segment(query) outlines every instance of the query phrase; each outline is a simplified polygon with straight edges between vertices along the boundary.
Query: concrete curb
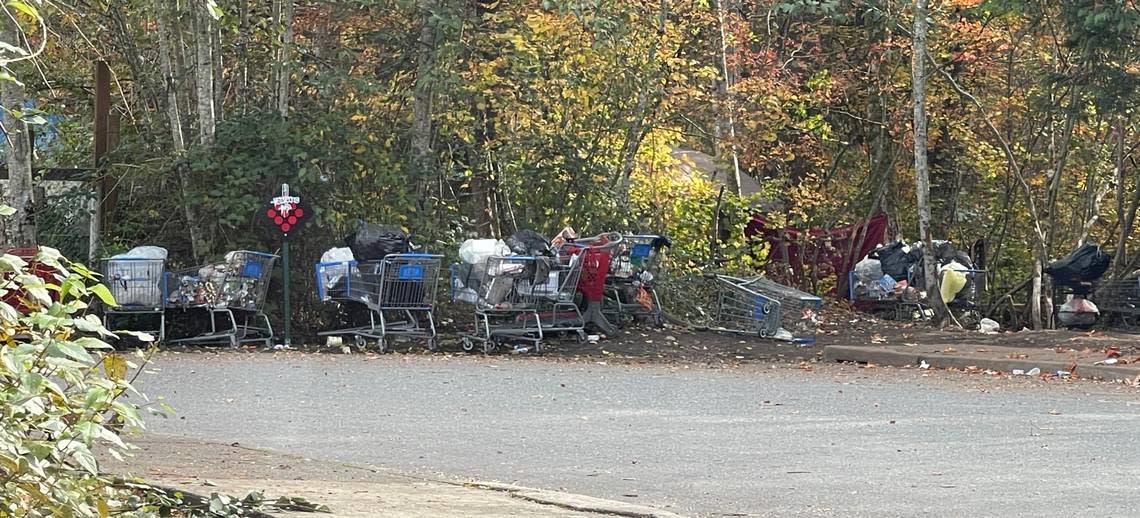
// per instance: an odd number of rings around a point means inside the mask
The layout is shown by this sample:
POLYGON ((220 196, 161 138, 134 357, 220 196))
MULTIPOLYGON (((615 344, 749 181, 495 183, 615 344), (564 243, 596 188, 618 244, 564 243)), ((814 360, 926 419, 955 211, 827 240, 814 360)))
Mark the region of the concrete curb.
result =
POLYGON ((482 489, 505 492, 514 497, 545 505, 550 505, 581 512, 607 514, 635 518, 684 518, 683 515, 651 507, 623 502, 561 492, 537 489, 514 485, 491 482, 467 482, 464 486, 482 489))
MULTIPOLYGON (((890 366, 917 366, 924 361, 933 368, 944 369, 965 369, 970 366, 982 370, 993 370, 1007 373, 1017 369, 1027 371, 1038 367, 1044 374, 1064 370, 1072 364, 1062 361, 1002 358, 996 358, 938 353, 934 354, 923 351, 909 351, 873 346, 826 346, 823 352, 823 361, 828 362, 844 362, 867 363, 890 366)), ((1140 374, 1140 365, 1093 365, 1082 363, 1077 366, 1074 377, 1114 381, 1115 380, 1136 379, 1140 374)))

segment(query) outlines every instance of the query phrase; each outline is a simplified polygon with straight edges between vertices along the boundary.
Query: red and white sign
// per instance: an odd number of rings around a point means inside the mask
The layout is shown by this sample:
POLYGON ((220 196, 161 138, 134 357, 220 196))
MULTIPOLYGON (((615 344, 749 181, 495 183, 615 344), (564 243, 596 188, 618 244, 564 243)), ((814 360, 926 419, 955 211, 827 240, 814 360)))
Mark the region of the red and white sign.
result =
POLYGON ((273 197, 266 211, 266 215, 273 225, 287 236, 292 231, 297 231, 306 218, 308 212, 302 206, 300 197, 290 195, 289 184, 282 184, 281 196, 273 197))

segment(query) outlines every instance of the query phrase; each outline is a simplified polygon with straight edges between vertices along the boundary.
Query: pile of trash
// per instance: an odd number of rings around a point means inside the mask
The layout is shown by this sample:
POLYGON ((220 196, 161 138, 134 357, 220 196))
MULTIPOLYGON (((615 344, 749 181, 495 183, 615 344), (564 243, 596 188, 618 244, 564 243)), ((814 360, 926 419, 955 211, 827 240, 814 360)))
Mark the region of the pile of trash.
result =
MULTIPOLYGON (((901 241, 895 241, 875 248, 856 265, 851 279, 850 294, 853 301, 890 301, 917 302, 927 298, 923 281, 925 277, 924 253, 925 243, 919 242, 909 245, 901 241)), ((941 297, 945 303, 966 302, 977 294, 974 282, 975 266, 968 254, 958 250, 948 241, 933 241, 933 252, 941 277, 941 297)))
POLYGON ((353 263, 375 263, 390 255, 411 252, 414 247, 407 233, 397 226, 360 221, 356 230, 344 239, 345 246, 329 249, 321 255, 321 263, 326 266, 323 270, 322 282, 329 297, 356 299, 369 303, 368 294, 375 290, 359 289, 380 282, 375 277, 379 268, 359 267, 353 263), (357 288, 349 290, 355 284, 357 288))
MULTIPOLYGON (((536 296, 543 295, 569 297, 564 293, 559 293, 559 259, 555 249, 577 238, 575 231, 568 227, 549 240, 533 230, 520 230, 505 240, 491 239, 470 239, 463 242, 459 250, 460 263, 452 278, 453 298, 458 301, 500 309, 509 309, 513 303, 509 299, 512 294, 536 296), (513 259, 490 261, 492 257, 513 259)), ((580 258, 577 254, 566 259, 570 262, 568 269, 572 270, 580 258)))
POLYGON ((1065 257, 1051 264, 1043 270, 1052 277, 1055 286, 1067 288, 1071 291, 1066 300, 1058 309, 1058 319, 1061 326, 1084 328, 1094 325, 1099 315, 1099 308, 1086 297, 1095 290, 1095 284, 1107 271, 1111 263, 1111 257, 1096 244, 1086 243, 1065 257))
POLYGON ((261 263, 249 260, 249 256, 245 252, 231 251, 226 254, 223 262, 203 266, 194 271, 181 273, 168 287, 169 291, 167 301, 169 306, 178 307, 203 306, 252 310, 257 310, 259 305, 259 286, 263 275, 261 263))

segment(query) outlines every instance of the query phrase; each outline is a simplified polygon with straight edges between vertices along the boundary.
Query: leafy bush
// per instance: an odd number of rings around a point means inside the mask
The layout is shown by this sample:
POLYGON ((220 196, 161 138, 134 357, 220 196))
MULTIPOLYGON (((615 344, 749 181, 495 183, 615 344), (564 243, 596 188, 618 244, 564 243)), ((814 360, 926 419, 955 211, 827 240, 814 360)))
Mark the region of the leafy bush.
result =
POLYGON ((113 354, 105 339, 113 336, 89 310, 93 300, 114 303, 108 290, 98 282, 95 274, 81 265, 66 260, 54 249, 42 247, 31 264, 9 253, 0 257, 0 419, 4 424, 0 431, 0 514, 11 516, 104 516, 145 511, 141 500, 117 489, 101 472, 93 448, 104 446, 109 454, 118 458, 128 450, 118 430, 141 427, 140 406, 123 400, 122 395, 136 393, 123 374, 135 366, 113 354))

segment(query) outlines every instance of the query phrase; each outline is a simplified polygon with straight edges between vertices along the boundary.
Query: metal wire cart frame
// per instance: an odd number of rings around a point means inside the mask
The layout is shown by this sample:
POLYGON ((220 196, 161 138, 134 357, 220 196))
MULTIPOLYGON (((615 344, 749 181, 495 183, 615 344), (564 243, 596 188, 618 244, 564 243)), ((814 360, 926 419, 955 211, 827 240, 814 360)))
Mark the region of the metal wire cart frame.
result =
POLYGON ((582 263, 579 254, 568 254, 554 257, 509 256, 493 256, 479 264, 457 264, 452 267, 452 299, 470 304, 474 309, 474 332, 460 334, 464 351, 474 351, 478 345, 487 353, 513 342, 524 342, 533 346, 535 352, 540 352, 544 341, 549 335, 557 333, 573 333, 581 340, 585 340, 584 323, 574 298, 582 263))
POLYGON ((259 342, 270 347, 274 335, 271 324, 263 311, 269 283, 277 256, 269 253, 243 250, 228 253, 224 262, 212 264, 168 274, 167 287, 169 291, 166 300, 168 308, 183 310, 202 309, 207 313, 210 321, 210 331, 196 336, 173 340, 172 343, 228 343, 236 348, 239 344, 259 342), (220 317, 224 328, 217 325, 220 317))
POLYGON ((801 343, 814 343, 818 320, 815 313, 822 307, 822 299, 814 295, 782 285, 761 277, 739 277, 723 275, 713 275, 718 289, 715 321, 721 330, 801 343))
POLYGON ((335 300, 364 305, 369 311, 369 325, 322 332, 318 336, 353 336, 357 347, 364 348, 369 339, 375 340, 380 353, 387 349, 387 336, 426 337, 428 350, 437 350, 438 342, 433 311, 435 307, 442 255, 409 253, 390 255, 379 261, 359 262, 355 261, 319 263, 315 266, 319 298, 323 301, 335 300))
POLYGON ((612 322, 620 324, 635 317, 644 317, 653 324, 659 326, 665 322, 659 298, 654 287, 654 280, 657 275, 661 248, 668 246, 668 239, 657 235, 623 235, 620 244, 613 249, 606 282, 607 305, 606 310, 607 316, 613 316, 612 322))
POLYGON ((166 324, 164 301, 167 293, 164 259, 140 258, 114 258, 103 261, 103 281, 116 301, 117 306, 106 308, 103 316, 104 326, 108 329, 116 329, 111 325, 119 318, 131 318, 134 329, 126 330, 149 333, 160 342, 164 341, 166 324), (157 328, 150 327, 138 328, 137 323, 145 321, 148 316, 151 321, 157 320, 157 328))

